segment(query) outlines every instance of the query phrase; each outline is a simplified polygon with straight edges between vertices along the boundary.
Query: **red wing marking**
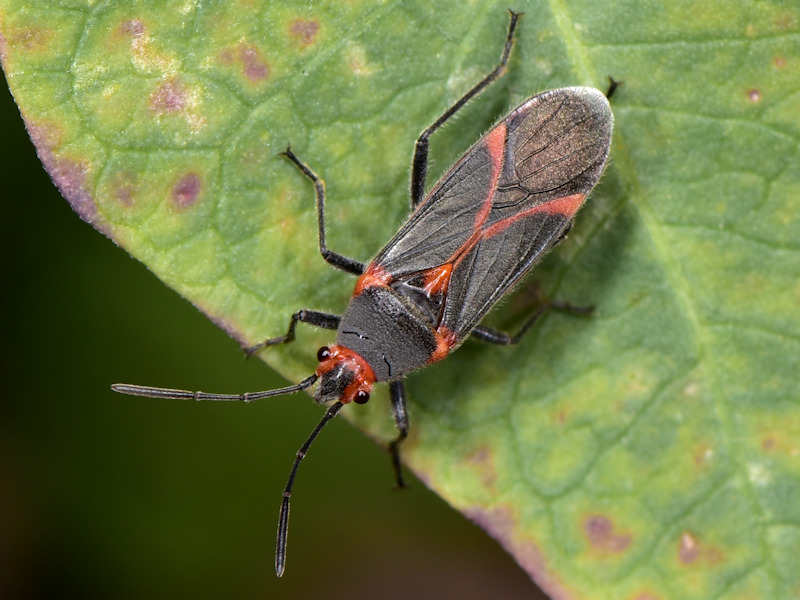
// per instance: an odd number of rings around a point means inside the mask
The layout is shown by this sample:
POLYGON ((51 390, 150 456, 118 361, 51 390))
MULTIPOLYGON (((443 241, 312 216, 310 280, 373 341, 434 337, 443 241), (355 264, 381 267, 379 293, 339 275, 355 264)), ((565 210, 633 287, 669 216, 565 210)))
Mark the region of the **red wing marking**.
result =
POLYGON ((533 207, 501 220, 482 230, 476 230, 446 263, 453 268, 458 264, 481 239, 489 238, 499 233, 518 220, 537 213, 546 213, 552 215, 559 214, 571 219, 586 199, 586 194, 575 194, 556 199, 533 207))
POLYGON ((373 287, 388 287, 393 278, 380 264, 373 263, 368 266, 366 271, 357 280, 353 294, 354 297, 360 295, 366 288, 373 287))
POLYGON ((502 169, 505 152, 507 133, 507 128, 505 123, 501 123, 485 137, 484 143, 489 153, 492 164, 492 173, 490 183, 488 187, 490 191, 483 203, 475 218, 474 229, 480 230, 491 212, 494 196, 502 169))
MULTIPOLYGON (((502 170, 506 148, 507 128, 505 123, 501 123, 485 137, 484 144, 490 156, 492 171, 488 194, 476 216, 473 228, 474 232, 470 237, 447 262, 426 272, 424 289, 428 297, 438 294, 446 294, 452 272, 460 257, 471 249, 482 236, 481 231, 491 212, 495 193, 502 170)), ((448 353, 451 346, 448 346, 444 356, 448 353)))
POLYGON ((457 343, 458 339, 456 335, 452 330, 445 326, 441 326, 436 329, 435 333, 435 337, 437 345, 436 349, 431 355, 428 361, 429 364, 444 359, 450 352, 457 343))
POLYGON ((446 264, 436 267, 425 272, 424 279, 424 291, 429 298, 435 295, 441 294, 445 294, 449 285, 451 275, 452 275, 453 266, 450 262, 446 264))
POLYGON ((481 233, 480 237, 488 238, 493 236, 507 228, 513 223, 518 220, 537 213, 546 213, 552 215, 562 215, 570 219, 578 210, 585 200, 586 194, 574 194, 574 195, 562 197, 545 203, 534 206, 505 219, 499 221, 488 227, 481 233))
MULTIPOLYGON (((445 263, 422 272, 424 293, 430 298, 439 295, 446 296, 453 271, 458 265, 481 240, 490 238, 500 233, 519 220, 538 213, 545 213, 551 215, 561 215, 568 219, 576 213, 586 199, 586 193, 579 193, 562 197, 528 208, 487 226, 486 222, 492 211, 494 198, 503 166, 505 156, 507 139, 507 126, 502 122, 484 138, 483 144, 488 152, 491 162, 491 177, 487 195, 476 215, 472 233, 445 263)), ((393 276, 378 263, 371 263, 359 278, 354 289, 353 296, 357 296, 370 287, 388 287, 394 280, 393 276)), ((455 333, 447 327, 443 326, 436 329, 435 333, 437 345, 428 362, 435 362, 446 357, 459 341, 455 333)), ((357 380, 348 390, 353 386, 352 397, 358 391, 360 383, 367 381, 370 377, 361 375, 359 370, 357 380)), ((326 362, 320 364, 318 374, 325 369, 326 362)), ((361 357, 342 347, 362 362, 361 357)), ((338 358, 338 362, 345 360, 350 363, 353 359, 338 358)), ((375 381, 370 369, 369 373, 375 381)))
MULTIPOLYGON (((507 128, 505 123, 501 123, 487 135, 483 143, 490 157, 492 170, 488 194, 476 216, 473 228, 474 232, 454 256, 444 264, 429 270, 424 274, 424 291, 430 297, 437 294, 446 294, 452 272, 458 258, 475 245, 482 235, 481 231, 491 212, 495 193, 502 170, 505 153, 507 137, 507 128)), ((355 286, 353 296, 358 296, 366 289, 372 287, 389 287, 393 280, 393 276, 377 263, 372 263, 359 278, 355 286)))

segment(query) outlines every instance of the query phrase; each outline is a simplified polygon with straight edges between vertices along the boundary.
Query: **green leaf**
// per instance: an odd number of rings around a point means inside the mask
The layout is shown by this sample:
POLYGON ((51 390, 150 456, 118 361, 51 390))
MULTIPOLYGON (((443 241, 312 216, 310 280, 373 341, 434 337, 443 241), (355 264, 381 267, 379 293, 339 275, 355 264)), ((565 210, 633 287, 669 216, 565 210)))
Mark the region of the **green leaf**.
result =
MULTIPOLYGON (((605 86, 607 74, 626 82, 612 101, 617 123, 610 167, 569 237, 536 273, 546 294, 598 307, 591 320, 552 313, 516 348, 502 349, 469 342, 452 357, 408 379, 412 433, 404 448, 406 462, 430 487, 499 540, 550 596, 606 598, 789 598, 800 594, 800 413, 796 385, 800 353, 800 33, 795 2, 685 2, 522 3, 512 8, 525 11, 508 74, 432 140, 435 177, 511 106, 539 90, 568 85, 605 86)), ((32 2, 1 0, 0 55, 8 81, 45 168, 78 214, 138 258, 244 345, 281 333, 296 307, 342 312, 354 282, 326 265, 317 252, 313 189, 278 153, 288 144, 329 182, 329 246, 364 261, 390 237, 407 213, 408 164, 415 136, 496 63, 508 20, 503 3, 329 3, 309 9, 271 2, 32 2)), ((266 360, 294 381, 314 370, 314 352, 330 335, 303 329, 296 344, 263 353, 266 360)), ((384 393, 344 414, 381 442, 393 436, 384 393)), ((497 326, 513 329, 530 307, 530 288, 521 290, 489 318, 497 326)))

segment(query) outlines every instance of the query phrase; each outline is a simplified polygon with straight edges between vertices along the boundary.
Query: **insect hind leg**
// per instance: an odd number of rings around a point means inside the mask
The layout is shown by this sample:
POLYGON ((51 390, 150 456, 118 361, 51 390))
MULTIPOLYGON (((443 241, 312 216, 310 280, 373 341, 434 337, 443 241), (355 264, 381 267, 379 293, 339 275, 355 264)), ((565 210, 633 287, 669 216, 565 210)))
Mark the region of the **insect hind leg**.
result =
POLYGON ((515 31, 518 19, 524 13, 515 13, 509 9, 510 19, 505 44, 500 61, 495 68, 440 116, 437 120, 423 131, 419 136, 415 144, 415 149, 412 165, 411 188, 411 206, 412 210, 416 208, 424 198, 424 192, 428 161, 429 145, 429 137, 437 130, 451 117, 474 97, 505 73, 506 67, 513 44, 515 31))
POLYGON ((333 330, 337 330, 342 317, 338 315, 302 309, 292 315, 287 331, 284 335, 268 339, 245 349, 245 353, 248 357, 258 352, 264 348, 273 345, 289 343, 295 340, 295 331, 297 323, 301 322, 325 329, 333 330))
POLYGON ((517 344, 540 318, 549 310, 553 309, 581 316, 588 316, 592 314, 594 310, 594 306, 582 306, 564 302, 548 300, 543 299, 531 315, 516 334, 512 334, 494 329, 490 327, 479 325, 472 331, 472 337, 488 343, 507 346, 517 344))

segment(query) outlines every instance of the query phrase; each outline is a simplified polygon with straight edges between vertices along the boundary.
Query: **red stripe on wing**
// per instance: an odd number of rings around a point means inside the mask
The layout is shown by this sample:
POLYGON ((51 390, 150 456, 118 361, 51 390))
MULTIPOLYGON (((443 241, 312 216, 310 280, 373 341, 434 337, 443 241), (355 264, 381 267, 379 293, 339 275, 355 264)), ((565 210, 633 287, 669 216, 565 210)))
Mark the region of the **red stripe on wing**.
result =
POLYGON ((571 219, 584 202, 586 198, 586 194, 574 194, 572 195, 558 198, 545 203, 534 206, 497 222, 488 227, 482 232, 481 237, 486 238, 491 237, 502 231, 518 220, 537 213, 546 213, 552 215, 563 215, 566 219, 571 219))
POLYGON ((476 216, 473 228, 476 232, 482 228, 491 211, 499 179, 502 169, 505 155, 507 135, 507 128, 505 123, 501 123, 485 137, 483 141, 492 162, 492 172, 489 186, 488 187, 489 192, 476 216))

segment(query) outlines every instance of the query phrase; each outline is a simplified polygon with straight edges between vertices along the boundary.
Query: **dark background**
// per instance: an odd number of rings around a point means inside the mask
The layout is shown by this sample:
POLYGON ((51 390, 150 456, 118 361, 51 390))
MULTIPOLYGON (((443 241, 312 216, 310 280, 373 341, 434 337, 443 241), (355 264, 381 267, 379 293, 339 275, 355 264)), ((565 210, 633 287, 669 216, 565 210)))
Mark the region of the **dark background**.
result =
POLYGON ((0 597, 5 598, 288 598, 533 598, 536 590, 523 570, 493 541, 414 479, 409 490, 395 493, 388 455, 339 418, 328 428, 306 460, 295 489, 286 576, 277 581, 273 568, 274 538, 281 492, 295 452, 323 413, 308 397, 297 395, 246 405, 184 402, 126 397, 111 393, 109 384, 120 381, 228 392, 266 389, 287 384, 259 360, 245 361, 237 344, 141 265, 77 217, 43 171, 6 87, 0 84, 1 179, 4 216, 2 220, 3 376, 0 410, 0 597))

